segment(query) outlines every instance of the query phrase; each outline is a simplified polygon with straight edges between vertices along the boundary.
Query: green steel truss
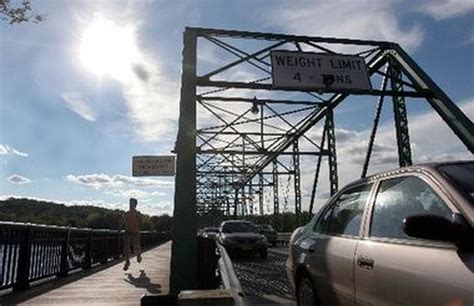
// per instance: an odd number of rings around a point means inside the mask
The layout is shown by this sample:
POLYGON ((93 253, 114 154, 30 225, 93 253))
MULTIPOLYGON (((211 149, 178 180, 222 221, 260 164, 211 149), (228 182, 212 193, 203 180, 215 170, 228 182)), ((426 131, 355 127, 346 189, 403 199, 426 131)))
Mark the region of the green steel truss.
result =
POLYGON ((197 215, 211 212, 232 215, 282 213, 281 203, 294 196, 292 211, 299 212, 303 209, 300 171, 301 159, 313 159, 315 172, 309 211, 312 211, 323 160, 327 159, 331 195, 338 190, 336 147, 336 129, 333 111, 350 96, 374 97, 378 99, 365 162, 361 164, 362 176, 367 175, 384 98, 391 97, 393 102, 395 127, 400 167, 412 163, 406 106, 406 98, 425 100, 439 115, 470 152, 474 152, 473 123, 428 76, 398 44, 390 42, 302 36, 197 28, 186 28, 184 35, 183 62, 179 128, 175 151, 177 155, 177 168, 174 215, 179 225, 186 223, 186 227, 175 226, 172 266, 172 290, 195 287, 196 280, 188 277, 197 269, 187 255, 179 255, 179 250, 195 251, 197 247, 195 241, 197 215), (304 51, 334 54, 358 55, 364 58, 373 85, 381 82, 379 89, 343 91, 304 91, 273 89, 270 56, 272 50, 304 51), (270 196, 273 205, 263 205, 270 196))

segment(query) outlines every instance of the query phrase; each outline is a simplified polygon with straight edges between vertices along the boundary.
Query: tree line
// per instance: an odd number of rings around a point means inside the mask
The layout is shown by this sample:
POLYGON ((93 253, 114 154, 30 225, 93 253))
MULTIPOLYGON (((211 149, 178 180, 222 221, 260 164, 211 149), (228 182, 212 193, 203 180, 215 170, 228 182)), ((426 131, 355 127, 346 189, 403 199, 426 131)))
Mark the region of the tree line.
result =
MULTIPOLYGON (((9 198, 5 200, 0 200, 0 221, 8 221, 74 227, 80 228, 109 229, 119 229, 125 211, 118 209, 111 209, 87 205, 68 205, 45 201, 23 198, 9 198)), ((203 215, 198 215, 198 227, 201 228, 208 226, 219 226, 222 221, 233 219, 244 219, 252 222, 256 224, 271 224, 278 232, 291 232, 298 227, 307 223, 311 217, 310 213, 304 212, 298 215, 288 212, 274 215, 236 216, 225 216, 222 211, 215 210, 203 215)), ((154 216, 150 216, 142 213, 141 230, 160 231, 165 231, 172 232, 173 228, 173 217, 168 215, 154 216)))
MULTIPOLYGON (((92 206, 93 205, 68 205, 45 201, 23 198, 9 198, 5 200, 0 200, 0 220, 18 222, 74 227, 83 228, 119 229, 124 215, 125 211, 118 209, 110 209, 92 206)), ((172 226, 172 217, 167 215, 157 216, 150 216, 142 213, 141 230, 170 231, 172 226)))

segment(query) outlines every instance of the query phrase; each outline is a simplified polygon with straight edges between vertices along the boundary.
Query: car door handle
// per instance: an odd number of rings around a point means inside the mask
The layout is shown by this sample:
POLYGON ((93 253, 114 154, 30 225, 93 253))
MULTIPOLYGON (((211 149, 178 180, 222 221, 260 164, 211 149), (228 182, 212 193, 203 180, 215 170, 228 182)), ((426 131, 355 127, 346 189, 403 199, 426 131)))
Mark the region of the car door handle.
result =
POLYGON ((359 256, 357 259, 357 265, 364 269, 370 270, 374 268, 374 260, 371 259, 363 256, 359 256))

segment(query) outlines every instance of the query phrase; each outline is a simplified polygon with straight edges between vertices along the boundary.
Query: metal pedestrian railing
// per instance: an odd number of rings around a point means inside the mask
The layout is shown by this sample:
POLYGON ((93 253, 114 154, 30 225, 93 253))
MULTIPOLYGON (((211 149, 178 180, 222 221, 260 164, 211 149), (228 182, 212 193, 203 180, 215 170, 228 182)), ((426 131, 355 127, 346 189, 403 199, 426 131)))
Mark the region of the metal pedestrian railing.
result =
MULTIPOLYGON (((16 291, 28 288, 32 282, 54 276, 66 276, 71 270, 86 269, 122 257, 124 232, 120 232, 116 230, 98 229, 90 229, 54 226, 41 225, 0 221, 0 290, 11 288, 16 291)), ((171 239, 170 234, 165 232, 142 231, 140 237, 142 249, 147 249, 171 239)))
POLYGON ((218 267, 224 289, 229 290, 232 296, 234 301, 234 305, 238 306, 242 306, 249 305, 241 285, 236 273, 234 267, 230 258, 224 246, 217 242, 217 246, 220 254, 220 258, 218 261, 218 267))

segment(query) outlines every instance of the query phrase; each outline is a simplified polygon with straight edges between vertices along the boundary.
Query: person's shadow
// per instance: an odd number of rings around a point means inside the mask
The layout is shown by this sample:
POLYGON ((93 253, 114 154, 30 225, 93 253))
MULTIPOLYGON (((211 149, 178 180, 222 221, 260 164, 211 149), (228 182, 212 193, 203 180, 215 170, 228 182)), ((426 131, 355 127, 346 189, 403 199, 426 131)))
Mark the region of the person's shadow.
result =
POLYGON ((152 293, 157 294, 161 293, 161 285, 159 284, 152 283, 150 279, 146 274, 145 270, 140 270, 140 274, 138 277, 134 277, 131 273, 128 273, 128 279, 123 280, 127 282, 138 288, 143 288, 147 289, 148 292, 152 293))

